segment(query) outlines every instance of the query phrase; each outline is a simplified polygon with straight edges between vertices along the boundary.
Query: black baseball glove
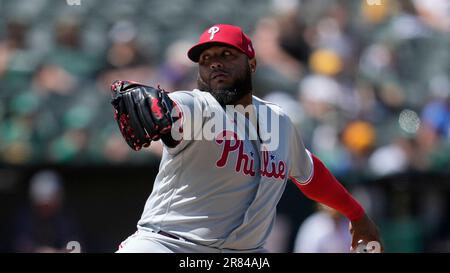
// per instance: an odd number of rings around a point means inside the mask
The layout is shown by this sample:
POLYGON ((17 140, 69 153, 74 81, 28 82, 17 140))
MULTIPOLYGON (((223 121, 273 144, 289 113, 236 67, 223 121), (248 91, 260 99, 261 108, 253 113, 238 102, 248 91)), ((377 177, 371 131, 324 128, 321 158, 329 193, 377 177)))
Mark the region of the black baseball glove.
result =
POLYGON ((114 117, 124 138, 129 146, 134 150, 138 151, 143 147, 148 147, 152 142, 162 138, 164 142, 170 146, 175 146, 171 140, 170 133, 172 125, 175 120, 171 116, 171 112, 173 108, 173 103, 164 90, 144 85, 136 82, 119 80, 114 82, 111 86, 112 98, 111 103, 115 109, 115 113, 114 117))

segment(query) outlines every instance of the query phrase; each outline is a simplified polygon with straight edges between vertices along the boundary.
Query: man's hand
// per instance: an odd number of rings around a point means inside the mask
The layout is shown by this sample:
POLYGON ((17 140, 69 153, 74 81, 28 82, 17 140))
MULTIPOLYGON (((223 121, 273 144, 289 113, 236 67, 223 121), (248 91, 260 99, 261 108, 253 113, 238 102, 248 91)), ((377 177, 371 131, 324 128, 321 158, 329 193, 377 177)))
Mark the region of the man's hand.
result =
POLYGON ((171 127, 174 121, 171 115, 173 107, 173 103, 164 90, 144 85, 136 82, 128 81, 115 81, 111 86, 112 98, 111 103, 115 110, 115 118, 123 137, 131 148, 138 151, 143 147, 148 147, 152 141, 162 139, 165 144, 171 147, 176 144, 170 136, 171 127))
POLYGON ((365 214, 361 219, 355 221, 351 221, 349 229, 352 236, 352 244, 351 249, 353 250, 357 248, 359 242, 361 239, 364 244, 368 244, 368 247, 374 247, 373 242, 379 243, 379 252, 383 252, 383 247, 380 238, 379 231, 377 227, 371 219, 365 214))

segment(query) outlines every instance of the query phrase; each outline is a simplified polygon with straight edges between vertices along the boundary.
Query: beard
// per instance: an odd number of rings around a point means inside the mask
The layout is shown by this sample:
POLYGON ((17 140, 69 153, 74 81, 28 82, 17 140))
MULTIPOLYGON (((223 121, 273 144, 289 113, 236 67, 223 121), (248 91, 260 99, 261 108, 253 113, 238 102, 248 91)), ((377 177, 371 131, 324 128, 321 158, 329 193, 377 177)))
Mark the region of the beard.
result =
POLYGON ((251 73, 250 68, 247 68, 244 74, 228 86, 224 86, 220 88, 213 88, 207 83, 199 76, 197 81, 198 89, 209 92, 218 102, 223 108, 227 105, 233 105, 247 94, 251 93, 252 87, 251 77, 251 73))

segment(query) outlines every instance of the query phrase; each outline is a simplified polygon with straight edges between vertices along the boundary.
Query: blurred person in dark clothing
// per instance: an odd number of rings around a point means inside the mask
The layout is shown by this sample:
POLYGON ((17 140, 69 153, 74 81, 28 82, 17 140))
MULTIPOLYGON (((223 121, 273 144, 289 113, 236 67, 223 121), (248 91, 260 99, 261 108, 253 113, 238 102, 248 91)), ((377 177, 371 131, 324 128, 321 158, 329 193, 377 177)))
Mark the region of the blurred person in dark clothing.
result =
POLYGON ((61 177, 53 171, 46 170, 37 173, 31 178, 29 191, 31 202, 29 207, 22 208, 16 216, 14 226, 13 251, 18 252, 67 252, 67 244, 72 241, 79 241, 79 231, 73 218, 68 213, 64 207, 64 198, 61 177))

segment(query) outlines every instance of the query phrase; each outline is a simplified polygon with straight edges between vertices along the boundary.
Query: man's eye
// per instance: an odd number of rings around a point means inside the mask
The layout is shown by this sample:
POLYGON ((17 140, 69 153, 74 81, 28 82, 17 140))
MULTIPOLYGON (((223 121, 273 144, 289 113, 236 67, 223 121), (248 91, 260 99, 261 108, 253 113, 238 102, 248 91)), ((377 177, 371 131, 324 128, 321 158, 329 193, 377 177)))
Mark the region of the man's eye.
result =
POLYGON ((231 52, 229 51, 224 51, 223 55, 226 56, 231 56, 231 52))
POLYGON ((209 55, 205 55, 202 57, 202 61, 203 59, 205 61, 210 59, 210 56, 209 55))

